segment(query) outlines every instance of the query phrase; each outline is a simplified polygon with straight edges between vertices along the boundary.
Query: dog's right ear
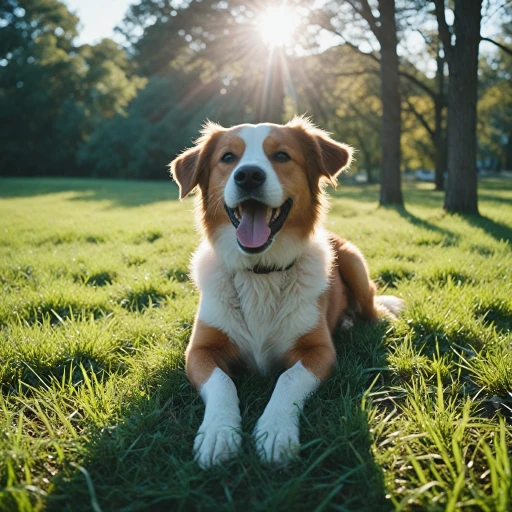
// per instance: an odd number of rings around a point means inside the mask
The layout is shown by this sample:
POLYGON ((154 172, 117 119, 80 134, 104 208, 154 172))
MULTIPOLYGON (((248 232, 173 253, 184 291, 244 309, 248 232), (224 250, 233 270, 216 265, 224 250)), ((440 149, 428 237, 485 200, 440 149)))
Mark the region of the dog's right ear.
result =
POLYGON ((199 183, 199 166, 198 166, 201 150, 201 146, 195 146, 195 147, 188 149, 172 161, 169 165, 172 177, 178 183, 180 195, 180 200, 186 197, 199 183))
POLYGON ((216 140, 223 129, 220 125, 208 121, 203 127, 201 131, 201 135, 195 142, 193 147, 186 150, 173 160, 169 165, 172 177, 178 183, 180 194, 180 199, 183 199, 198 186, 205 195, 208 185, 210 166, 210 158, 214 150, 216 140))

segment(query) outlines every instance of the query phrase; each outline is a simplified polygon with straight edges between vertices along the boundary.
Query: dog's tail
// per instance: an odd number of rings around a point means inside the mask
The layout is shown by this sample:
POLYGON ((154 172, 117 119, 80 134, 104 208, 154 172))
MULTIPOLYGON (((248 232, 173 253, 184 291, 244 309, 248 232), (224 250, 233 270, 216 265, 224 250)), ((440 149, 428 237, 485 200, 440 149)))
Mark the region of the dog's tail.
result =
POLYGON ((403 300, 395 296, 389 295, 380 295, 375 297, 376 308, 385 316, 391 317, 393 319, 399 316, 399 315, 403 309, 405 304, 403 300))
POLYGON ((383 317, 387 317, 392 319, 396 318, 403 308, 404 304, 403 300, 397 297, 388 295, 375 296, 376 285, 370 278, 367 264, 360 250, 353 244, 335 235, 331 235, 331 242, 335 252, 339 272, 342 279, 349 289, 351 298, 357 313, 361 314, 365 319, 375 321, 383 317))

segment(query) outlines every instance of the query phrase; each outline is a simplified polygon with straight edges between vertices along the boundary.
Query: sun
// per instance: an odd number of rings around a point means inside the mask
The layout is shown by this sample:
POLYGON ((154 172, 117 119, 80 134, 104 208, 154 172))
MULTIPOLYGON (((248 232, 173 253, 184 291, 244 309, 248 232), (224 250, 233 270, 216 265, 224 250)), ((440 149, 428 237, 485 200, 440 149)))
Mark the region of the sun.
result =
POLYGON ((258 21, 258 26, 265 43, 271 46, 282 46, 291 43, 295 31, 300 21, 299 16, 292 10, 283 5, 282 6, 269 8, 260 15, 258 21))

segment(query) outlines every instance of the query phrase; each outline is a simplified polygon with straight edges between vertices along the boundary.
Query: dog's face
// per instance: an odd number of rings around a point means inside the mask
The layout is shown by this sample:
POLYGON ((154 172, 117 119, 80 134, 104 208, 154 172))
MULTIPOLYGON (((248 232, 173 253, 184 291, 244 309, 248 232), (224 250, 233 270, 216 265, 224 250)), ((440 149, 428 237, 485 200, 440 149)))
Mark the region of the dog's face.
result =
POLYGON ((209 123, 194 147, 186 151, 172 162, 170 167, 174 178, 180 186, 180 198, 184 197, 196 187, 200 188, 201 222, 207 236, 214 243, 219 240, 236 242, 236 247, 245 255, 265 254, 271 251, 279 239, 282 244, 306 240, 313 231, 321 215, 323 203, 323 193, 322 180, 335 184, 337 174, 351 163, 351 148, 330 139, 326 133, 316 128, 303 118, 297 118, 284 126, 270 124, 242 125, 227 129, 209 123))

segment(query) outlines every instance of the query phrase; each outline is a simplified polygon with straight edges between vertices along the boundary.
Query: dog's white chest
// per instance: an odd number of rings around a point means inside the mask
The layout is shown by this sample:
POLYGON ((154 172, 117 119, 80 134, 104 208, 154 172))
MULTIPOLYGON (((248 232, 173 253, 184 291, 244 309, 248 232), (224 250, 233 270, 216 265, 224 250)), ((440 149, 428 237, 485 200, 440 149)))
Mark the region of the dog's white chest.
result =
POLYGON ((270 370, 279 363, 283 355, 299 337, 313 329, 316 325, 319 317, 318 298, 327 289, 332 257, 328 244, 312 244, 290 270, 265 274, 256 274, 244 269, 231 274, 207 243, 203 243, 196 253, 193 262, 193 277, 201 291, 201 299, 198 316, 200 320, 223 331, 239 348, 246 361, 263 372, 270 370))

